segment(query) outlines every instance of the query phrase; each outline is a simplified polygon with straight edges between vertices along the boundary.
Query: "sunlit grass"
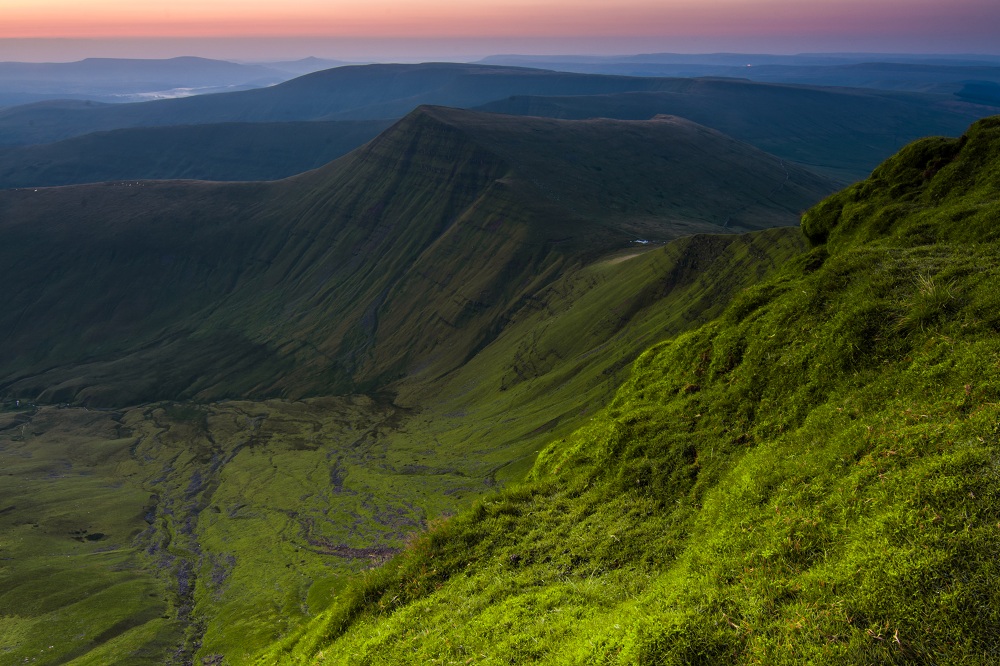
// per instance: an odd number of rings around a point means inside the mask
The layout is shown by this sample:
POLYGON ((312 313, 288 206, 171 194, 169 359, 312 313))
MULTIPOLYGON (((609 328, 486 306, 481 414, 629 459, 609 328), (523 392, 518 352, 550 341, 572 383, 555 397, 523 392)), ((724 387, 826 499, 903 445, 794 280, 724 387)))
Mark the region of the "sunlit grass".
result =
POLYGON ((740 294, 718 320, 647 350, 608 406, 573 433, 555 438, 543 451, 526 483, 481 500, 420 538, 394 560, 354 581, 324 615, 262 656, 258 663, 388 664, 409 663, 693 664, 995 663, 1000 653, 1000 565, 1000 432, 1000 317, 995 306, 1000 285, 996 220, 1000 218, 1000 122, 980 122, 962 142, 935 141, 900 154, 866 182, 826 202, 805 229, 822 247, 788 263, 781 273, 740 294), (954 215, 973 200, 978 208, 973 215, 954 215), (881 212, 906 200, 910 212, 881 212))

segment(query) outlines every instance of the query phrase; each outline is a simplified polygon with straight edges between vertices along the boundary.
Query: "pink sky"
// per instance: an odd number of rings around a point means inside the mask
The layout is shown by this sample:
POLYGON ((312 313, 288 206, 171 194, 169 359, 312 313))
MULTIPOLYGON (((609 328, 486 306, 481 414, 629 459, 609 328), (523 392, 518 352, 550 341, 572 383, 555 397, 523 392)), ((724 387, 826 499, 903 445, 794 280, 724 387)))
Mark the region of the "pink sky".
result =
MULTIPOLYGON (((63 48, 81 55, 136 55, 127 51, 141 43, 164 51, 157 56, 178 55, 169 49, 231 47, 231 57, 245 57, 245 37, 267 38, 256 43, 294 57, 296 39, 315 45, 308 53, 333 57, 374 57, 361 51, 408 44, 412 52, 440 50, 475 55, 502 51, 624 53, 653 50, 668 51, 766 50, 773 52, 822 51, 883 51, 1000 52, 1000 0, 615 0, 299 0, 131 0, 0 0, 0 59, 39 59, 31 53, 56 37, 63 48), (317 53, 319 43, 327 52, 317 53)), ((195 53, 189 50, 183 53, 221 57, 224 53, 195 53)))

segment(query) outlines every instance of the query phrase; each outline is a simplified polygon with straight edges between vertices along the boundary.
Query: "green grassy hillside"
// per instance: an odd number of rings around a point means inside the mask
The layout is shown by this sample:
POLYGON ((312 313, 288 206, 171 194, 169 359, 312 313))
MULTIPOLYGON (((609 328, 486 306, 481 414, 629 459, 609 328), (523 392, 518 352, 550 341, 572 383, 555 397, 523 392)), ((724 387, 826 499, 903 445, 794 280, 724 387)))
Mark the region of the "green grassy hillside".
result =
POLYGON ((8 287, 0 319, 0 392, 8 398, 121 406, 161 399, 300 396, 383 389, 407 375, 441 376, 459 367, 498 335, 512 318, 561 273, 644 238, 658 243, 695 232, 742 231, 796 222, 799 213, 833 189, 831 182, 706 128, 675 119, 636 122, 527 119, 425 107, 419 109, 365 147, 317 171, 273 183, 125 182, 0 193, 0 276, 8 287))
POLYGON ((804 216, 803 230, 815 247, 735 298, 720 316, 698 329, 650 347, 608 406, 575 432, 553 436, 524 483, 477 502, 473 508, 433 527, 388 564, 355 579, 322 616, 259 657, 259 663, 397 664, 402 663, 979 663, 995 663, 1000 656, 998 442, 1000 230, 1000 118, 977 122, 961 139, 928 139, 909 146, 863 182, 827 200, 804 216))
POLYGON ((831 188, 829 181, 687 120, 565 122, 423 107, 356 153, 316 171, 273 183, 128 182, 0 193, 0 262, 7 287, 0 324, 4 401, 0 421, 0 645, 0 661, 58 664, 491 663, 990 663, 998 659, 997 536, 997 269, 1000 121, 982 120, 959 139, 929 139, 911 145, 865 180, 811 208, 800 229, 779 226, 831 188))
POLYGON ((739 288, 750 284, 805 248, 798 229, 782 228, 742 235, 691 236, 652 250, 633 249, 564 273, 522 308, 499 337, 443 382, 417 375, 394 404, 362 396, 288 401, 155 404, 113 411, 8 405, 0 421, 0 461, 11 482, 0 485, 0 589, 2 657, 39 663, 148 664, 224 657, 225 663, 240 664, 326 608, 353 575, 381 562, 403 547, 410 535, 442 515, 453 514, 500 483, 522 479, 545 440, 572 431, 612 396, 632 360, 650 343, 715 317, 739 288))

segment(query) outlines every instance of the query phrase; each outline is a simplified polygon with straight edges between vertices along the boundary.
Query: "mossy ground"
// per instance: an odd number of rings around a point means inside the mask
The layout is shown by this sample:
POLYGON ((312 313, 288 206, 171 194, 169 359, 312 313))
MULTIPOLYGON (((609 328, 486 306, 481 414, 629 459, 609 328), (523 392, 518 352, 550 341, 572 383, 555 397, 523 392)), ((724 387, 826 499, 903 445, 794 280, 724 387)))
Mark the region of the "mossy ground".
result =
POLYGON ((427 516, 454 512, 467 495, 487 489, 482 459, 438 458, 437 467, 397 465, 399 457, 427 455, 426 443, 418 439, 398 440, 399 411, 362 397, 301 402, 162 404, 113 413, 50 407, 6 414, 12 425, 0 451, 9 483, 3 489, 0 596, 4 608, 17 611, 0 619, 3 634, 1 663, 142 663, 189 662, 199 650, 208 659, 224 653, 230 663, 238 663, 326 605, 345 577, 383 561, 396 551, 408 533, 421 529, 427 516))
POLYGON ((819 245, 735 299, 719 319, 653 347, 634 364, 631 377, 607 408, 571 435, 554 440, 541 454, 527 482, 476 502, 471 509, 434 527, 389 564, 352 582, 321 617, 259 658, 261 664, 537 663, 644 664, 739 663, 996 663, 1000 656, 1000 594, 997 587, 1000 547, 1000 290, 1000 119, 981 121, 960 141, 933 140, 908 148, 861 183, 807 215, 803 229, 819 245))
POLYGON ((0 488, 0 626, 0 663, 63 663, 84 656, 78 663, 101 663, 93 649, 108 649, 135 664, 161 664, 164 655, 179 639, 185 629, 175 620, 161 617, 169 614, 170 593, 163 581, 145 568, 130 542, 138 532, 146 494, 141 489, 123 485, 115 470, 117 459, 128 454, 129 440, 122 438, 117 414, 35 408, 0 412, 0 458, 4 476, 0 488), (35 446, 40 439, 47 445, 35 446))

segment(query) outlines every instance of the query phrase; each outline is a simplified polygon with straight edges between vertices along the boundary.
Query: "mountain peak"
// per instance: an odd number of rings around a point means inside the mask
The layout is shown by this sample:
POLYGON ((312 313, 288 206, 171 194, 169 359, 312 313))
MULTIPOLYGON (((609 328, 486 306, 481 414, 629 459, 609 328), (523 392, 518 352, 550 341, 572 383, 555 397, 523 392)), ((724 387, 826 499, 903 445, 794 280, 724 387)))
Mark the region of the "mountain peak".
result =
POLYGON ((46 400, 117 404, 165 398, 277 395, 296 396, 320 392, 381 389, 418 368, 432 376, 446 375, 496 337, 532 292, 566 267, 583 264, 630 245, 635 238, 663 241, 698 232, 730 232, 797 223, 799 212, 835 188, 833 183, 712 130, 677 118, 637 121, 599 119, 570 121, 421 106, 362 148, 315 171, 275 183, 128 182, 0 193, 0 279, 23 285, 0 318, 0 330, 10 331, 0 358, 0 383, 6 391, 46 400), (45 285, 55 264, 66 281, 39 293, 34 285, 45 285), (7 316, 48 328, 46 336, 2 319, 7 316))
MULTIPOLYGON (((778 218, 795 225, 799 212, 836 186, 830 181, 709 128, 676 116, 659 116, 650 120, 624 120, 601 118, 578 120, 517 116, 425 105, 417 108, 396 127, 401 137, 408 137, 417 126, 455 132, 510 167, 509 179, 531 187, 538 196, 573 212, 578 218, 601 222, 613 217, 617 224, 636 225, 633 232, 660 237, 655 220, 701 221, 722 229, 748 229, 773 226, 778 218), (709 213, 705 201, 721 199, 732 198, 731 212, 717 217, 709 213), (783 202, 776 209, 771 194, 779 194, 783 202), (725 194, 719 195, 719 182, 727 184, 725 194)), ((386 138, 396 133, 389 129, 386 138)))

